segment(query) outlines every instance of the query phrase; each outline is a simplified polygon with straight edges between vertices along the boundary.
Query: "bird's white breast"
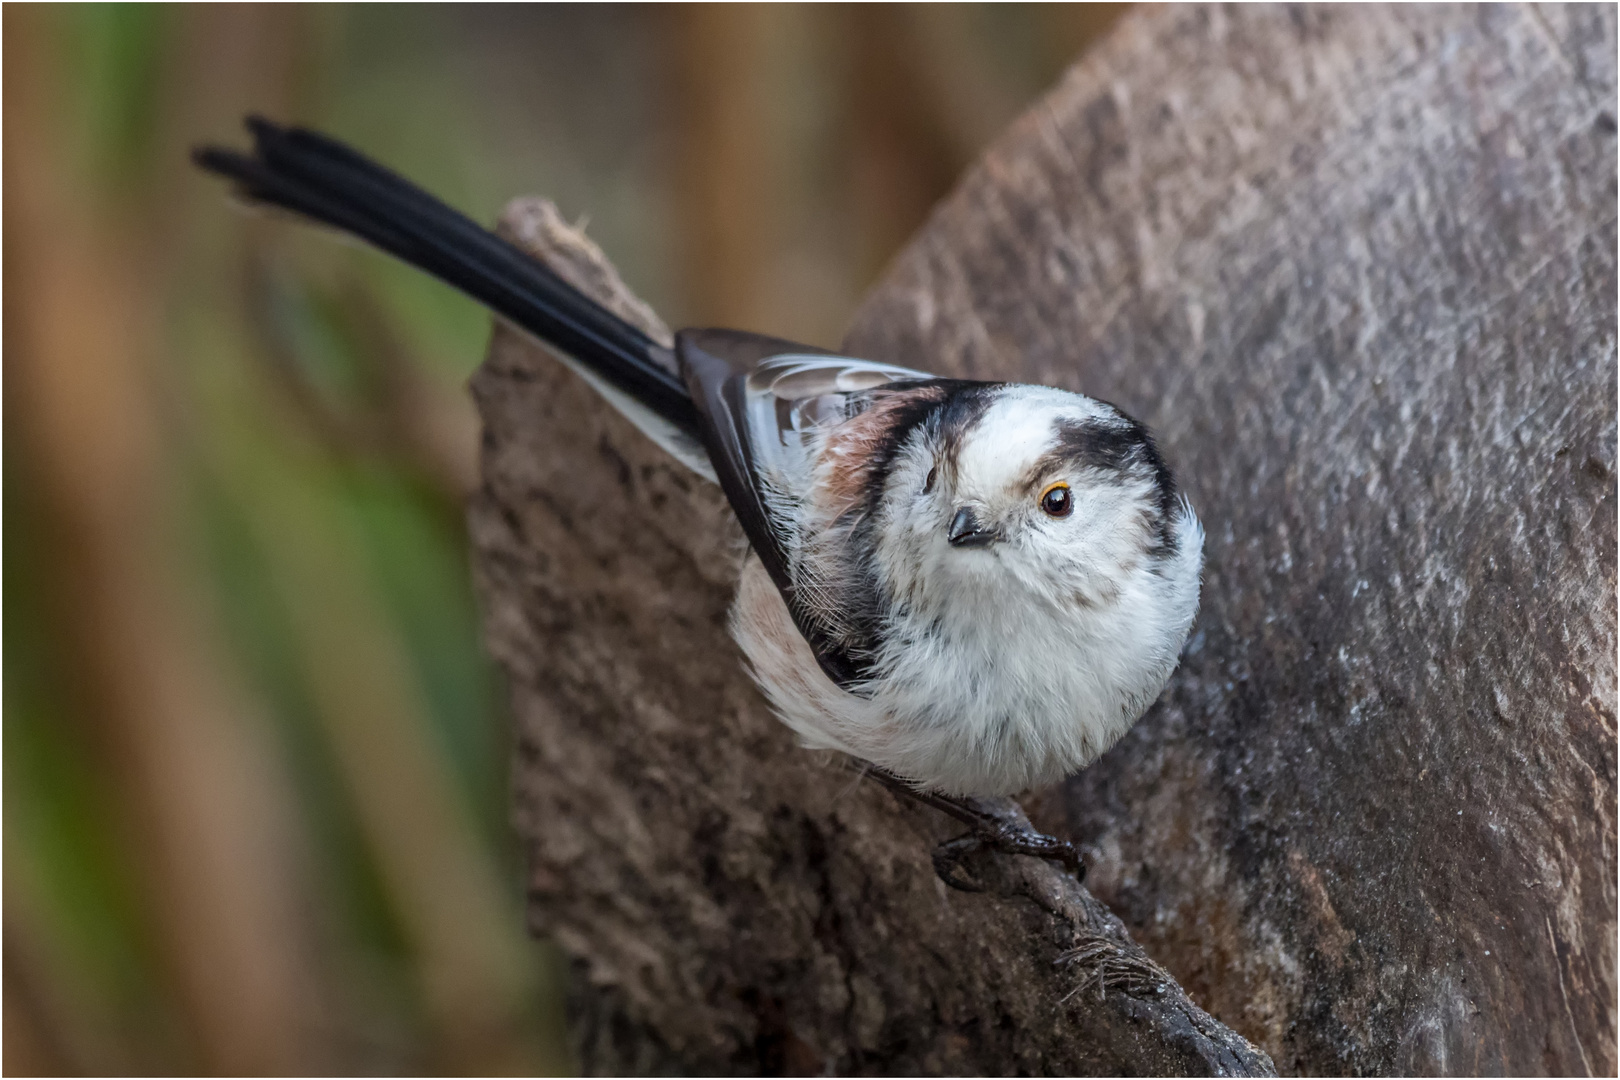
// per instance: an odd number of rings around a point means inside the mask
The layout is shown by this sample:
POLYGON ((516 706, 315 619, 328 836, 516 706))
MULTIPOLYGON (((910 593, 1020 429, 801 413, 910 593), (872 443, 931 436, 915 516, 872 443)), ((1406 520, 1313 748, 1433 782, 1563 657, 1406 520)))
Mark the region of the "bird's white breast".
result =
POLYGON ((1197 606, 1203 532, 1188 509, 1179 523, 1180 552, 1158 572, 1131 575, 1114 601, 1082 612, 1010 601, 1004 592, 956 596, 952 609, 962 615, 942 619, 926 613, 899 617, 890 626, 877 674, 858 694, 841 690, 824 674, 761 564, 751 556, 745 564, 732 620, 733 633, 750 661, 752 672, 780 717, 809 747, 837 749, 875 763, 932 790, 955 794, 1004 795, 1055 782, 1085 766, 1114 743, 1155 699, 1174 668, 1197 606))

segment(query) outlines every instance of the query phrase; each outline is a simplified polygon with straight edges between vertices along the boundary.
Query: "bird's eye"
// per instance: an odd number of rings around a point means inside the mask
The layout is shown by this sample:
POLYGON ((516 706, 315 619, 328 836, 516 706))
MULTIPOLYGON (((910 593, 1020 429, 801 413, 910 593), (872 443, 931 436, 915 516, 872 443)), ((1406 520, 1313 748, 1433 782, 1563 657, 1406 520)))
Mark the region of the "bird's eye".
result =
POLYGON ((937 465, 930 469, 925 480, 925 484, 923 490, 923 494, 928 494, 933 490, 937 476, 937 465))
POLYGON ((1043 491, 1038 502, 1042 510, 1051 517, 1060 518, 1069 516, 1073 508, 1072 494, 1068 485, 1061 481, 1048 485, 1043 491))

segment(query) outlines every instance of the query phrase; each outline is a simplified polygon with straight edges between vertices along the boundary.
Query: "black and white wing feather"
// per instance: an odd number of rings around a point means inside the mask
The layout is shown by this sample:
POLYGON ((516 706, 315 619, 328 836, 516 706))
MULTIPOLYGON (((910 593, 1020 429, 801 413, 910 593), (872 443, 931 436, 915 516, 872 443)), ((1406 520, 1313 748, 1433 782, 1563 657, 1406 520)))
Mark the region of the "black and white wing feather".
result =
POLYGON ((813 481, 816 448, 827 431, 858 412, 870 391, 891 384, 933 381, 933 376, 907 368, 844 356, 766 336, 723 330, 681 331, 675 345, 682 373, 698 409, 700 433, 718 479, 758 557, 780 591, 795 622, 830 678, 846 688, 860 681, 862 663, 804 593, 806 583, 798 579, 795 554, 801 546, 802 502, 813 481))

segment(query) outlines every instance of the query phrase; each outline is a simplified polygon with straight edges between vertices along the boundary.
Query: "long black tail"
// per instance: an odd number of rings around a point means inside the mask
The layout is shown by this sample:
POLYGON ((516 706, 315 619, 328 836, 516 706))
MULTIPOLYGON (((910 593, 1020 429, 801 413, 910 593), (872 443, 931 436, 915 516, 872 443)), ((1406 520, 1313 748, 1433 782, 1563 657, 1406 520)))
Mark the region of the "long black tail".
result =
POLYGON ((696 437, 698 428, 696 408, 682 381, 653 358, 664 350, 647 335, 589 299, 540 262, 392 172, 341 143, 306 129, 280 127, 257 116, 245 121, 254 139, 253 155, 215 147, 196 148, 192 159, 201 168, 236 181, 244 195, 255 201, 284 208, 349 233, 429 273, 599 373, 605 380, 683 432, 696 437))

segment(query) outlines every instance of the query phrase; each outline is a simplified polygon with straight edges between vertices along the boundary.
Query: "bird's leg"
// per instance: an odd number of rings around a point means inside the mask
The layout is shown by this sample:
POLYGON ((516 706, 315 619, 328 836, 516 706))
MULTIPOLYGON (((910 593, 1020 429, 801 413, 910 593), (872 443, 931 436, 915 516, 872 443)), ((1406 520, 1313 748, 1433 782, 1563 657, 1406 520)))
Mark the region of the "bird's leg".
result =
POLYGON ((877 766, 871 766, 868 773, 892 790, 951 816, 969 827, 970 834, 943 843, 935 856, 936 865, 949 882, 951 875, 945 873, 947 866, 953 867, 969 852, 982 844, 1007 854, 1028 855, 1058 862, 1073 872, 1078 880, 1084 881, 1086 868, 1077 850, 1071 843, 1039 832, 1027 826, 1007 820, 972 797, 954 796, 919 790, 903 779, 877 766))

